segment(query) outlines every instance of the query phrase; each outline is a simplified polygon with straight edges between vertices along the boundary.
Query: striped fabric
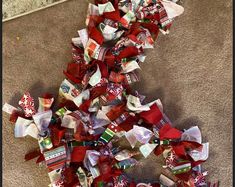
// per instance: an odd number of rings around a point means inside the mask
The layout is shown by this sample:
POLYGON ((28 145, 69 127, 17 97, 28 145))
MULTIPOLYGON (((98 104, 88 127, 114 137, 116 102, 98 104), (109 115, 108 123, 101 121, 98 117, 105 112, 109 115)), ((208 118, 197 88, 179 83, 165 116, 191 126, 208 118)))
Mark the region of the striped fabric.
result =
POLYGON ((121 128, 114 122, 116 121, 112 122, 110 123, 112 124, 108 125, 108 126, 99 139, 98 142, 105 144, 106 144, 113 138, 116 133, 121 131, 121 128))
POLYGON ((179 160, 176 154, 172 151, 171 151, 166 159, 166 163, 167 167, 169 167, 172 171, 175 174, 179 174, 188 172, 191 168, 191 163, 190 163, 187 161, 179 161, 179 160))
POLYGON ((99 142, 101 142, 105 144, 109 142, 113 137, 115 134, 115 132, 108 128, 107 128, 104 133, 103 133, 99 139, 99 142))
POLYGON ((172 125, 172 124, 168 117, 163 113, 163 118, 156 124, 154 124, 154 128, 157 132, 158 131, 166 124, 168 124, 172 125))
POLYGON ((70 141, 72 142, 68 142, 68 146, 72 148, 74 147, 85 146, 96 146, 97 142, 98 141, 80 141, 82 142, 76 141, 70 141))
POLYGON ((67 110, 64 106, 63 108, 60 108, 60 109, 56 111, 56 114, 59 116, 64 116, 64 115, 67 110))
POLYGON ((64 165, 67 159, 66 149, 65 146, 61 146, 59 147, 58 147, 52 150, 44 152, 44 156, 46 163, 47 167, 51 169, 57 169, 64 165))
POLYGON ((97 52, 96 54, 97 55, 93 57, 96 59, 102 61, 104 61, 105 56, 107 52, 109 49, 109 48, 104 47, 100 47, 97 52))
POLYGON ((172 168, 172 172, 176 175, 177 174, 185 173, 188 172, 191 168, 191 163, 184 163, 186 164, 179 165, 172 168))
POLYGON ((219 187, 219 181, 216 181, 218 182, 211 184, 213 183, 209 182, 207 183, 207 187, 219 187))
POLYGON ((96 166, 94 167, 90 166, 89 169, 93 178, 98 178, 96 177, 100 176, 100 172, 98 167, 96 166))

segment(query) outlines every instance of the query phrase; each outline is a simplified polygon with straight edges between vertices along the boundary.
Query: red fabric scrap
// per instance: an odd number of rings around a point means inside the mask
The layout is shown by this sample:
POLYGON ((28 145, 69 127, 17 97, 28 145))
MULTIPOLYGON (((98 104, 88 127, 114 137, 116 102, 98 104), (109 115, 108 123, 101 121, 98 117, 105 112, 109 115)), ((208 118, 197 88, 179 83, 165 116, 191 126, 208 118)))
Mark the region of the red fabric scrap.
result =
POLYGON ((39 156, 40 156, 41 153, 40 150, 37 150, 30 152, 25 155, 25 161, 28 161, 33 159, 39 156))
POLYGON ((132 129, 134 124, 136 124, 138 122, 139 118, 138 116, 129 116, 125 121, 120 124, 119 123, 119 127, 120 127, 126 131, 128 131, 132 129))
POLYGON ((36 162, 37 164, 45 160, 43 153, 42 155, 41 153, 36 162))
POLYGON ((58 107, 61 108, 66 107, 68 110, 73 111, 78 110, 78 108, 74 102, 70 100, 65 99, 61 102, 60 102, 58 107))
POLYGON ((71 162, 83 162, 86 152, 86 151, 91 149, 91 147, 89 146, 77 146, 79 147, 74 147, 72 152, 71 155, 71 162))
POLYGON ((102 44, 104 40, 104 38, 102 34, 96 27, 92 27, 89 31, 89 37, 96 41, 99 45, 103 45, 102 44))
POLYGON ((98 64, 101 74, 101 77, 104 78, 108 78, 109 76, 109 74, 107 64, 103 63, 105 62, 99 61, 97 59, 96 63, 98 64))
POLYGON ((139 51, 137 47, 133 46, 127 46, 129 47, 125 47, 120 53, 118 57, 121 59, 123 58, 127 58, 137 56, 139 53, 139 51))
POLYGON ((76 173, 73 168, 69 167, 67 168, 65 168, 65 170, 63 172, 65 186, 73 186, 73 184, 78 182, 77 178, 76 173))
POLYGON ((104 17, 95 15, 90 15, 89 17, 90 19, 88 25, 88 31, 92 29, 93 27, 97 27, 100 23, 104 21, 104 17))
POLYGON ((9 121, 13 123, 15 123, 17 121, 18 117, 21 117, 26 119, 30 119, 30 117, 26 117, 23 112, 24 111, 17 110, 15 110, 11 113, 9 121))
POLYGON ((81 83, 81 82, 83 78, 86 73, 87 69, 90 68, 90 65, 88 65, 81 63, 77 64, 79 63, 69 63, 67 67, 67 71, 63 71, 66 77, 75 83, 81 83))
POLYGON ((123 102, 122 104, 117 105, 113 107, 112 108, 106 115, 112 122, 114 120, 121 115, 124 111, 126 106, 123 102))
POLYGON ((54 146, 58 146, 60 144, 61 140, 63 137, 66 131, 66 129, 62 127, 59 128, 57 124, 55 127, 55 125, 51 127, 51 140, 54 146))
POLYGON ((106 93, 107 88, 107 84, 106 86, 101 86, 92 88, 90 92, 90 99, 92 100, 100 96, 105 93, 106 93))
POLYGON ((110 19, 114 21, 119 21, 121 19, 119 10, 117 8, 115 11, 109 12, 104 12, 103 15, 104 18, 110 19))
POLYGON ((161 140, 168 139, 176 139, 181 138, 182 132, 174 128, 172 128, 170 124, 165 124, 159 131, 159 137, 161 140))
POLYGON ((146 111, 140 113, 140 117, 144 120, 143 121, 149 124, 155 124, 159 122, 162 118, 163 117, 162 113, 158 107, 157 104, 153 104, 150 108, 150 110, 146 111))
POLYGON ((79 109, 87 113, 89 113, 89 111, 88 110, 92 101, 91 99, 89 100, 87 100, 82 103, 79 107, 79 109))

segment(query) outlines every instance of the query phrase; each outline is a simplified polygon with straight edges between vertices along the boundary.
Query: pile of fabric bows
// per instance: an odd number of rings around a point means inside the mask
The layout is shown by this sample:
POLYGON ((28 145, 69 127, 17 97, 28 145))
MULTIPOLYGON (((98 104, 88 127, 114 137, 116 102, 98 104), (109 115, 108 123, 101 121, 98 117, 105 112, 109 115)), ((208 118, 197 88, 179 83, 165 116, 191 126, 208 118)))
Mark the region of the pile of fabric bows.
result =
POLYGON ((79 37, 72 38, 72 61, 64 72, 65 78, 59 87, 59 95, 56 99, 56 108, 54 104, 54 97, 48 93, 38 98, 39 107, 36 111, 34 100, 29 92, 25 93, 19 102, 20 107, 16 108, 6 103, 3 107, 4 111, 10 114, 10 121, 15 123, 15 137, 31 136, 38 141, 39 148, 25 155, 25 160, 36 159, 36 164, 45 165, 48 169, 48 174, 51 182, 49 186, 54 187, 62 186, 69 187, 130 187, 179 186, 191 187, 210 186, 205 179, 207 172, 202 170, 201 165, 208 157, 209 143, 202 143, 201 133, 197 125, 186 130, 179 130, 174 128, 164 112, 162 104, 159 99, 149 103, 145 103, 145 96, 131 89, 130 85, 140 80, 136 73, 145 59, 145 49, 154 47, 154 43, 159 33, 168 34, 174 18, 183 13, 184 9, 174 1, 164 0, 96 0, 94 4, 89 4, 86 20, 86 28, 78 31, 79 37), (137 157, 146 158, 151 154, 163 157, 165 161, 162 167, 162 173, 155 183, 138 183, 125 175, 127 169, 139 165, 137 157), (128 143, 129 148, 123 148, 119 144, 120 139, 125 139, 128 143))

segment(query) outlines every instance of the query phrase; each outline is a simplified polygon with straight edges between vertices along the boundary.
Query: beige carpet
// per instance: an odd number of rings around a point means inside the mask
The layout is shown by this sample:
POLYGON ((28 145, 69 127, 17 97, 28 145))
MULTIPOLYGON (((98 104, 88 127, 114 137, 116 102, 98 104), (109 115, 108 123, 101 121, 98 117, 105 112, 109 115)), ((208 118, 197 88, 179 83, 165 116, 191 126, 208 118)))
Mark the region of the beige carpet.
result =
MULTIPOLYGON (((210 181, 220 180, 222 187, 232 187, 232 40, 232 1, 210 0, 185 0, 183 4, 186 12, 180 17, 176 19, 168 36, 160 35, 157 41, 155 50, 148 50, 146 62, 142 65, 141 82, 133 86, 142 93, 147 95, 149 100, 160 98, 164 105, 164 110, 178 128, 187 128, 193 125, 197 125, 201 128, 203 135, 203 141, 210 141, 210 156, 208 160, 203 166, 208 169, 210 181)), ((29 90, 35 98, 47 90, 56 94, 63 77, 62 71, 71 59, 71 49, 70 42, 72 37, 77 36, 77 30, 83 28, 88 4, 86 1, 73 0, 8 22, 3 24, 3 100, 16 106, 17 102, 25 91, 29 90)), ((14 125, 8 122, 9 115, 3 114, 3 187, 46 187, 49 183, 45 168, 40 168, 32 161, 24 162, 24 154, 37 146, 37 142, 30 138, 18 139, 14 138, 14 125)), ((153 178, 159 169, 154 166, 155 156, 148 158, 144 167, 135 169, 135 175, 139 177, 153 178)))
POLYGON ((3 9, 2 16, 3 20, 7 20, 20 15, 25 14, 29 12, 44 8, 48 6, 50 6, 56 3, 59 3, 60 0, 22 0, 13 0, 15 1, 9 0, 3 0, 2 3, 2 11, 3 9))

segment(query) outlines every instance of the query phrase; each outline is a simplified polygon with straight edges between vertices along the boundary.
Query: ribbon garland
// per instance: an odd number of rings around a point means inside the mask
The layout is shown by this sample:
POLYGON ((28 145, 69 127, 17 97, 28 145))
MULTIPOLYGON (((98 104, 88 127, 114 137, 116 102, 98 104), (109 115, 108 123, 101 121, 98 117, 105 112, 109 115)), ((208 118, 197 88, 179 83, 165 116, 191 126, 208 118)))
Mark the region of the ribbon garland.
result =
POLYGON ((16 108, 6 103, 3 107, 4 111, 10 114, 10 121, 15 123, 15 137, 24 137, 28 135, 38 140, 39 148, 25 155, 25 161, 37 158, 36 163, 45 163, 48 169, 48 174, 51 182, 50 187, 68 186, 73 187, 104 187, 108 186, 125 187, 186 186, 184 187, 218 186, 218 183, 213 184, 206 182, 205 178, 207 171, 202 171, 201 164, 208 158, 209 150, 209 143, 202 143, 201 133, 198 127, 193 127, 182 131, 172 127, 172 124, 164 112, 162 104, 159 99, 149 103, 144 102, 145 97, 136 91, 132 91, 130 84, 140 81, 137 72, 145 58, 145 49, 154 47, 154 42, 157 38, 159 33, 168 34, 174 18, 183 13, 183 7, 170 0, 95 0, 95 4, 89 3, 86 20, 86 28, 78 31, 79 37, 72 38, 72 48, 73 62, 68 64, 67 69, 63 72, 66 78, 60 85, 58 103, 59 108, 55 111, 51 109, 54 99, 52 95, 46 94, 39 98, 39 107, 37 111, 34 106, 34 100, 27 91, 18 103, 21 108, 16 108), (125 173, 125 169, 138 165, 139 161, 136 156, 148 157, 152 152, 157 156, 162 155, 165 160, 164 169, 157 182, 149 183, 142 180, 138 182, 130 179, 125 173), (116 145, 121 138, 126 138, 130 145, 129 149, 116 145), (139 151, 131 150, 139 145, 139 151))

